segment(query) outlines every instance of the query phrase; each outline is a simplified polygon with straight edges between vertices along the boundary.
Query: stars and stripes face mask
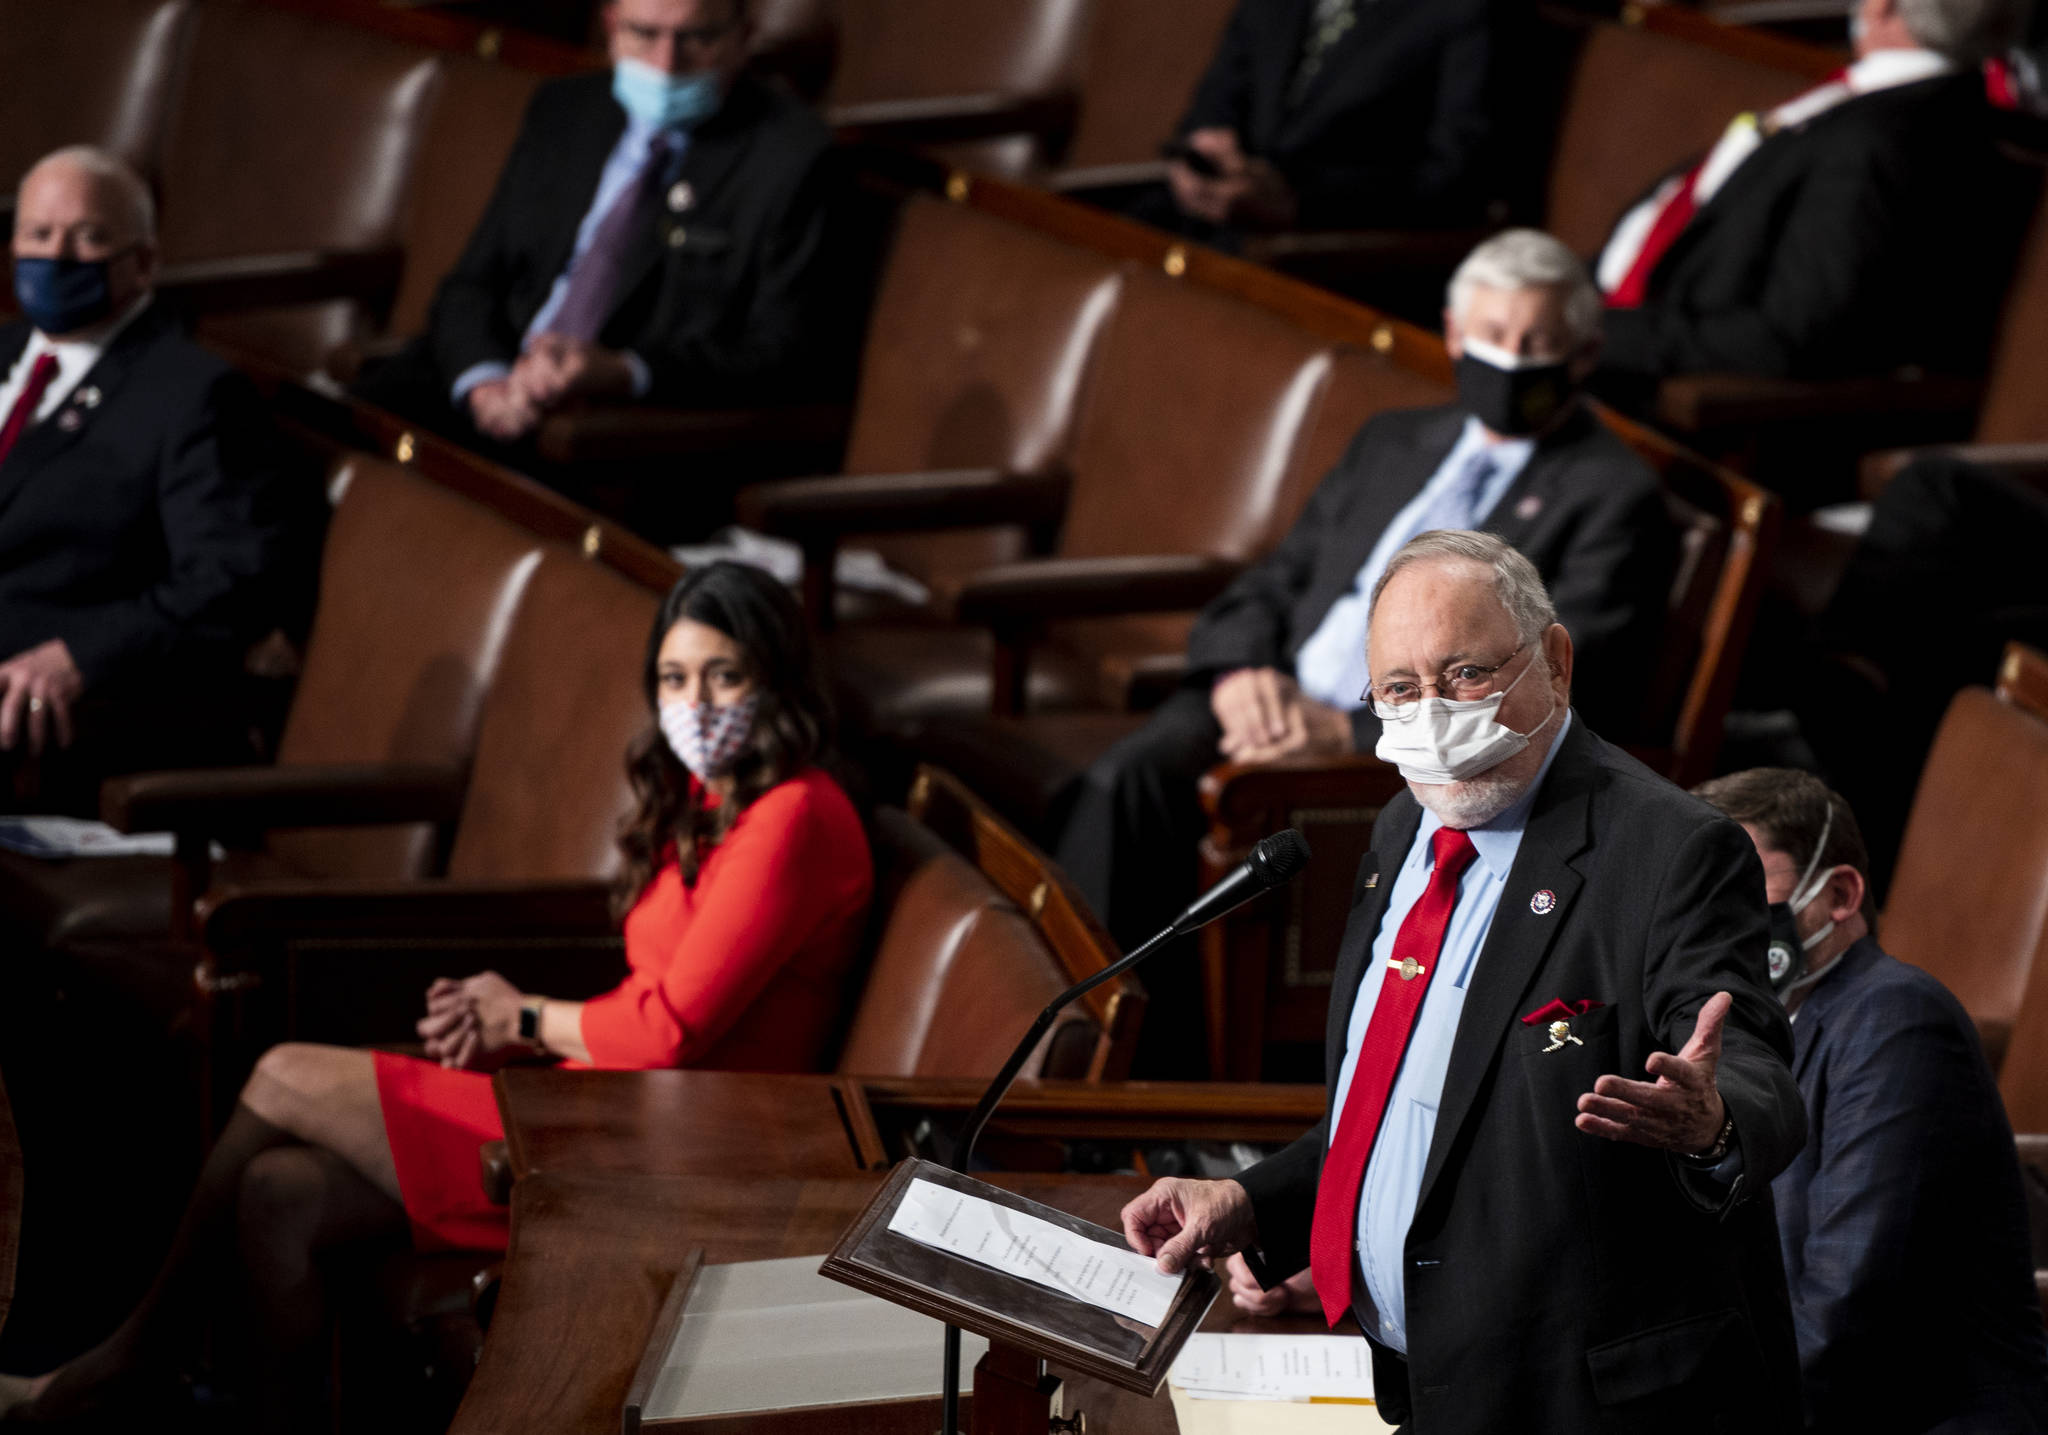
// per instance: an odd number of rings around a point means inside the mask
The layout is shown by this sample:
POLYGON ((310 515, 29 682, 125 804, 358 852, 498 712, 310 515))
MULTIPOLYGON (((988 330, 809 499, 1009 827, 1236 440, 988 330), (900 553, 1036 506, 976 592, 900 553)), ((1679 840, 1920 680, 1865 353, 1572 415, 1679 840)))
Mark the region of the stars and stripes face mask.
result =
POLYGON ((701 783, 730 772, 751 735, 759 705, 759 693, 753 693, 732 704, 674 702, 662 705, 657 716, 661 731, 677 757, 701 783))

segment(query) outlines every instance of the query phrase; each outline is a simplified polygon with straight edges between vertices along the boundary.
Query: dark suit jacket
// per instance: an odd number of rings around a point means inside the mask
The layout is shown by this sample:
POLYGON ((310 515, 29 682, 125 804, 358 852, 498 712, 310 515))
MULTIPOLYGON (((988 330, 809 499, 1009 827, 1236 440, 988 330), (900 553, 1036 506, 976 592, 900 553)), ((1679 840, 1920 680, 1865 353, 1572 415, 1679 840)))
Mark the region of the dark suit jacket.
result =
MULTIPOLYGON (((627 278, 599 337, 604 346, 639 353, 652 371, 651 401, 699 406, 792 396, 814 373, 822 343, 823 312, 832 301, 821 268, 826 242, 829 133, 819 119, 792 97, 743 77, 718 113, 693 131, 676 177, 692 189, 695 203, 645 231, 627 264, 627 278)), ((515 360, 527 327, 566 266, 605 164, 626 124, 605 72, 553 82, 537 91, 489 205, 459 262, 438 290, 430 321, 430 345, 445 388, 474 363, 515 360)))
POLYGON ((1882 373, 1910 363, 1949 373, 1980 373, 2034 191, 2034 181, 1998 154, 1981 75, 1972 70, 1859 96, 1766 140, 1699 212, 1653 271, 1642 307, 1608 312, 1603 363, 1615 373, 1657 376, 1715 370, 1813 378, 1882 373))
POLYGON ((1329 51, 1299 107, 1289 106, 1289 93, 1303 50, 1316 0, 1241 0, 1181 122, 1181 132, 1215 125, 1234 129, 1248 153, 1265 158, 1283 173, 1299 197, 1302 227, 1449 222, 1477 216, 1489 195, 1488 159, 1494 126, 1489 101, 1498 58, 1499 0, 1361 0, 1355 24, 1329 51))
MULTIPOLYGON (((154 303, 120 332, 58 411, 25 433, 0 467, 0 655, 9 656, 52 638, 63 638, 92 693, 172 656, 222 656, 284 620, 280 589, 286 567, 304 567, 291 547, 302 535, 276 462, 269 419, 253 386, 227 364, 186 340, 154 303)), ((32 328, 19 320, 0 327, 0 371, 13 367, 27 344, 32 328)))
MULTIPOLYGON (((1796 1428, 1797 1370, 1768 1182, 1798 1151, 1805 1128, 1790 1070, 1791 1034, 1764 972, 1767 927, 1762 870, 1744 831, 1573 722, 1540 791, 1462 1008, 1407 1249, 1407 1360, 1374 1345, 1375 1381, 1384 1417, 1412 1421, 1414 1433, 1775 1431, 1796 1428), (1722 989, 1734 994, 1717 1077, 1736 1124, 1743 1175, 1718 1188, 1664 1153, 1581 1134, 1573 1124, 1576 1099, 1607 1072, 1639 1077, 1651 1052, 1680 1050, 1706 1000, 1722 989), (1547 1031, 1519 1019, 1555 999, 1606 1003, 1571 1024, 1584 1044, 1546 1053, 1547 1031), (1555 907, 1538 915, 1530 898, 1547 888, 1555 907)), ((1333 980, 1325 1074, 1334 1093, 1354 1001, 1389 892, 1421 819, 1419 805, 1405 792, 1384 808, 1356 889, 1333 980)), ((1276 1277, 1304 1267, 1329 1116, 1299 1141, 1238 1177, 1252 1197, 1265 1265, 1276 1277)))
MULTIPOLYGON (((1482 525, 1517 547, 1540 571, 1576 647, 1576 696, 1581 707, 1610 730, 1633 736, 1640 719, 1641 676, 1662 632, 1675 552, 1676 535, 1656 476, 1619 438, 1583 410, 1543 441, 1482 525)), ((1206 683, 1227 670, 1250 665, 1291 669, 1296 653, 1339 598, 1349 591, 1389 522, 1422 488, 1455 444, 1466 414, 1450 406, 1381 414, 1364 425, 1280 544, 1204 609, 1189 637, 1190 680, 1206 683)))
POLYGON ((1980 1417, 1965 1430, 2041 1430, 2048 1415, 2048 1347, 2034 1290, 2027 1217, 2011 1131, 1971 1021, 1956 999, 1929 974, 1890 958, 1868 937, 1849 948, 1809 993, 1793 1024, 1795 1075, 1810 1118, 1807 1143, 1773 1183, 1811 1430, 1923 1432, 1969 1413, 1980 1417), (1994 1420, 2001 1385, 2034 1417, 1994 1420), (1926 1359, 1926 1340, 1938 1330, 1941 1357, 1926 1359))

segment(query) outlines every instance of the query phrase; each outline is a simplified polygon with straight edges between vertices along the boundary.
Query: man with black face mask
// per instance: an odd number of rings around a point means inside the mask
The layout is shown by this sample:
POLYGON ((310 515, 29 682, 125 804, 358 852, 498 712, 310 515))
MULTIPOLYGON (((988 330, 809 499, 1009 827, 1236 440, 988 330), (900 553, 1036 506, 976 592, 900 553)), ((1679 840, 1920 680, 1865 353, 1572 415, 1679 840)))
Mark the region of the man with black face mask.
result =
POLYGON ((1801 1361, 1807 1428, 1814 1431, 2048 1431, 2048 1359, 2033 1282, 2028 1225, 2012 1133, 1968 1014, 1934 978, 1885 954, 1874 938, 1862 838, 1849 805, 1812 775, 1788 769, 1754 769, 1711 780, 1694 791, 1746 829, 1762 861, 1772 929, 1769 977, 1793 1022, 1793 1072, 1809 1114, 1807 1144, 1772 1185, 1801 1361), (1939 1331, 1939 1353, 1929 1357, 1927 1338, 1939 1331))
POLYGON ((84 147, 58 151, 35 165, 20 185, 13 237, 14 293, 25 319, 0 326, 0 807, 19 799, 47 811, 73 804, 96 808, 98 774, 129 768, 247 757, 232 746, 244 725, 223 713, 218 746, 191 722, 209 708, 184 701, 230 678, 247 643, 289 619, 280 576, 311 568, 290 546, 300 534, 276 467, 267 416, 253 387, 226 364, 189 342, 150 297, 157 263, 152 202, 142 181, 113 156, 84 147), (32 770, 39 780, 33 794, 19 790, 32 770), (74 780, 50 786, 66 770, 74 780))
MULTIPOLYGON (((1195 845, 1204 829, 1195 783, 1216 762, 1373 750, 1379 727, 1365 703, 1365 622, 1372 587, 1392 555, 1417 534, 1432 529, 1479 529, 1500 535, 1527 556, 1541 574, 1595 684, 1579 694, 1580 707, 1605 730, 1627 740, 1637 729, 1637 682, 1661 630, 1676 540, 1657 481, 1644 463, 1578 402, 1578 389, 1596 362, 1602 304, 1581 264, 1559 240, 1526 228, 1504 232, 1477 246, 1452 278, 1444 317, 1447 348, 1457 368, 1458 402, 1440 407, 1383 413, 1366 422, 1279 546, 1204 609, 1189 638, 1187 681, 1145 727, 1100 758, 1079 781, 1058 853, 1120 942, 1131 944, 1164 925, 1192 894, 1195 845)), ((1146 1027, 1163 1042, 1193 1018, 1193 977, 1179 993, 1170 977, 1149 980, 1156 1008, 1146 1027)), ((1187 1074, 1169 1050, 1146 1048, 1140 1060, 1152 1074, 1187 1074)))

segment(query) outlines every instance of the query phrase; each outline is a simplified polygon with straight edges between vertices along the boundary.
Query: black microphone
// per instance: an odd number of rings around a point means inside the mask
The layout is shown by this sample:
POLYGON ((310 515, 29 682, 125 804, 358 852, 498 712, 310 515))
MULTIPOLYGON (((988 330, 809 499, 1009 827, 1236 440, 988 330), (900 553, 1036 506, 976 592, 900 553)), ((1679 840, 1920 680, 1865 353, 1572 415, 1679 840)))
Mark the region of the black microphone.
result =
POLYGON ((1243 863, 1203 893, 1175 919, 1168 930, 1175 934, 1190 932, 1210 923, 1264 892, 1283 885, 1299 873, 1312 854, 1300 830, 1290 828, 1260 840, 1243 863))
MULTIPOLYGON (((1241 865, 1197 898, 1170 925, 1111 965, 1066 989, 1042 1011, 987 1089, 957 1135, 945 1164, 954 1171, 966 1173, 974 1145, 993 1111, 1060 1011, 1081 995, 1122 974, 1175 938, 1207 925, 1262 893, 1285 884, 1301 872, 1312 854, 1300 830, 1291 828, 1259 840, 1241 865)), ((948 1325, 945 1332, 941 1435, 957 1435, 960 1346, 959 1328, 948 1325)))

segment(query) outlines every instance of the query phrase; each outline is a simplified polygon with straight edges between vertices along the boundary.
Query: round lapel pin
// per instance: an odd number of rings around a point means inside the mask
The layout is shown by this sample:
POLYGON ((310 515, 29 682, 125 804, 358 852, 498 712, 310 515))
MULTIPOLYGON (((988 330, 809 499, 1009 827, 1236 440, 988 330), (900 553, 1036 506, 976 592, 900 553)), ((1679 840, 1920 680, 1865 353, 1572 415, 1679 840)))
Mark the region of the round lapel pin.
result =
POLYGON ((671 212, 680 214, 689 210, 695 205, 694 187, 688 181, 678 181, 668 190, 667 205, 671 212))
POLYGON ((1537 915, 1547 915, 1555 909, 1557 902, 1556 894, 1548 889, 1541 889, 1530 898, 1530 910, 1537 915))
POLYGON ((56 419, 57 426, 60 430, 68 433, 77 431, 82 425, 82 419, 76 409, 67 407, 59 413, 56 419))

